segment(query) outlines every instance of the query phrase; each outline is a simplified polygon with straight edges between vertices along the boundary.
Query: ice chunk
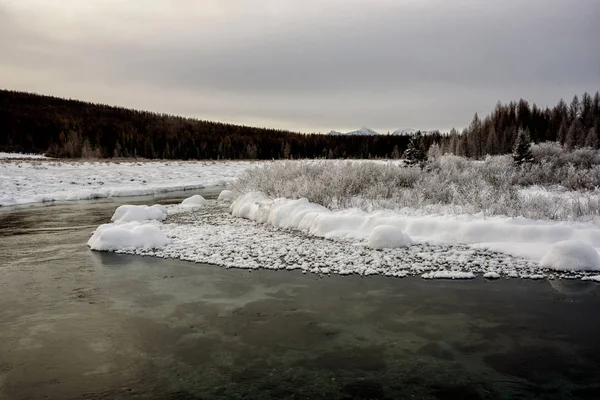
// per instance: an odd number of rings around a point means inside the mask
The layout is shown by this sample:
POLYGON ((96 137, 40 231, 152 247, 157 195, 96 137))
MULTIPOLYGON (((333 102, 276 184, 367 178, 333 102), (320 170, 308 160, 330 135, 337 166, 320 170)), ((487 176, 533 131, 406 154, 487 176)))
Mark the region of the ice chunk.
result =
POLYGON ((122 225, 106 224, 99 226, 89 240, 87 244, 92 250, 105 251, 114 251, 126 249, 142 248, 145 249, 162 247, 169 243, 169 241, 165 234, 156 226, 151 224, 146 224, 131 223, 122 225))
POLYGON ((472 279, 476 276, 471 272, 455 271, 443 270, 439 270, 441 271, 436 271, 423 274, 420 276, 424 279, 472 279))
POLYGON ((589 244, 576 240, 565 240, 557 243, 553 245, 540 262, 540 267, 561 271, 577 271, 600 270, 600 257, 595 249, 589 244))
POLYGON ((489 279, 499 279, 500 277, 500 276, 497 272, 491 271, 490 272, 486 272, 483 276, 484 278, 489 279))
POLYGON ((412 244, 411 238, 400 229, 394 226, 386 225, 381 225, 376 227, 372 230, 367 243, 368 247, 375 249, 406 247, 412 244))
POLYGON ((194 207, 203 206, 206 204, 206 200, 200 195, 194 195, 188 198, 187 198, 182 201, 181 206, 190 207, 194 207))
POLYGON ((156 220, 161 221, 165 219, 167 215, 166 208, 161 205, 145 206, 147 205, 122 205, 117 208, 111 219, 114 223, 122 223, 135 221, 156 220))
POLYGON ((233 200, 233 192, 230 190, 222 190, 218 197, 218 201, 223 201, 228 202, 233 200))

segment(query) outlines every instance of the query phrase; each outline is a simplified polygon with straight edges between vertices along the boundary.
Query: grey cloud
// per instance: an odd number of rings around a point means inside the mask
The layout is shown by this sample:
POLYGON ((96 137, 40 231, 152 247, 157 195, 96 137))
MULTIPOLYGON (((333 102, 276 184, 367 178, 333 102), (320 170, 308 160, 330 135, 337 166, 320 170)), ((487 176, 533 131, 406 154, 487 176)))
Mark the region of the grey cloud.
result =
POLYGON ((386 130, 401 126, 447 129, 452 126, 465 126, 475 111, 487 113, 496 101, 526 97, 543 105, 555 103, 560 96, 571 96, 581 90, 596 91, 600 85, 600 53, 595 42, 600 30, 596 23, 600 8, 596 1, 468 1, 450 2, 430 0, 421 2, 331 2, 325 12, 319 13, 319 2, 295 2, 298 12, 289 9, 283 14, 262 9, 252 11, 252 3, 242 2, 243 8, 218 23, 185 18, 177 29, 161 31, 165 25, 160 25, 147 41, 133 35, 125 37, 106 31, 99 35, 77 35, 52 39, 39 32, 35 34, 22 27, 11 27, 15 41, 0 44, 0 63, 33 66, 43 64, 69 78, 115 85, 133 83, 164 91, 166 102, 170 93, 186 93, 201 100, 194 106, 181 106, 181 112, 188 114, 207 112, 216 116, 254 116, 264 120, 289 121, 290 129, 311 130, 339 129, 367 125, 386 130))

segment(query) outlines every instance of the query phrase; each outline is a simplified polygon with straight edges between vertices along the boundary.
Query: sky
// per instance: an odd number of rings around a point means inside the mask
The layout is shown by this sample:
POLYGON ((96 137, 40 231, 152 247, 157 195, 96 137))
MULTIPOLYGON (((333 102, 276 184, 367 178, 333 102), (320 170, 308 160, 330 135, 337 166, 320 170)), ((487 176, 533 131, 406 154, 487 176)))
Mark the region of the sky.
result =
POLYGON ((0 87, 213 120, 305 132, 349 131, 366 126, 384 133, 400 128, 447 130, 467 126, 476 112, 486 116, 497 103, 524 98, 541 106, 553 106, 562 97, 568 102, 575 95, 600 90, 600 0, 591 0, 126 0, 0 0, 0 87))

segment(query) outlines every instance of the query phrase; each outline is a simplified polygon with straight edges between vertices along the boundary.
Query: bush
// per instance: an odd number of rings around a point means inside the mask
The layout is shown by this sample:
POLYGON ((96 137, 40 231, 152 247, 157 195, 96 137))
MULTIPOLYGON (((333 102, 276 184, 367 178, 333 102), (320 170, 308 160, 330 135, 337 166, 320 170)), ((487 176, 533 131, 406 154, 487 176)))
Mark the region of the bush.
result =
POLYGON ((355 207, 368 211, 376 209, 400 209, 408 207, 411 213, 482 213, 489 215, 519 216, 536 219, 575 219, 600 213, 600 165, 595 164, 598 158, 597 152, 584 149, 578 152, 566 153, 561 147, 554 144, 532 145, 532 153, 536 163, 515 166, 510 155, 498 156, 488 156, 484 161, 475 161, 452 155, 439 156, 432 160, 427 170, 391 162, 348 161, 344 162, 332 160, 314 161, 278 162, 250 170, 243 174, 234 187, 238 192, 261 191, 272 197, 304 198, 333 209, 355 207))

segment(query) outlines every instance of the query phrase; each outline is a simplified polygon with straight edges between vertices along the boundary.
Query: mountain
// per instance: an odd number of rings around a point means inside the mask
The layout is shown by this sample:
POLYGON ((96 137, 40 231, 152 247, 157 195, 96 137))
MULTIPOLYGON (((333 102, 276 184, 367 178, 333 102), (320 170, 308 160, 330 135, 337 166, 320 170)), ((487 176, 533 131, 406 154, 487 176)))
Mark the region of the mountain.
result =
MULTIPOLYGON (((348 132, 342 132, 331 130, 333 131, 328 132, 328 135, 343 136, 359 136, 357 135, 365 136, 384 135, 371 129, 366 127, 359 128, 361 129, 348 132)), ((402 136, 409 136, 414 134, 420 131, 424 135, 437 132, 433 130, 419 130, 411 128, 402 128, 396 130, 389 135, 402 136)))
POLYGON ((359 129, 354 131, 344 133, 336 131, 331 131, 327 134, 329 135, 357 135, 368 136, 379 135, 381 134, 371 129, 366 127, 363 127, 359 129))
POLYGON ((418 132, 419 131, 423 134, 429 134, 434 132, 436 131, 430 130, 419 130, 411 128, 402 128, 394 131, 391 135, 400 135, 404 136, 408 135, 412 135, 418 132))

